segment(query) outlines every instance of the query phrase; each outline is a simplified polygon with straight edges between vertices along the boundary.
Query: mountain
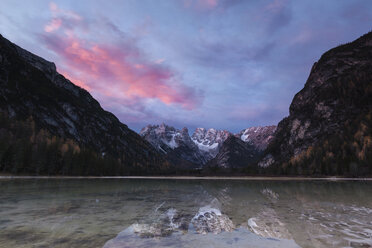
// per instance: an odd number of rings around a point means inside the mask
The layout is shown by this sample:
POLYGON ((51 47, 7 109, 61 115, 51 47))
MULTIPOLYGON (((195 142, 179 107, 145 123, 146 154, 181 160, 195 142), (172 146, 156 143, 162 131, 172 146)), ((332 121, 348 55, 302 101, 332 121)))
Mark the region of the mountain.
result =
POLYGON ((290 106, 290 114, 279 123, 273 140, 268 148, 266 157, 260 162, 260 166, 275 168, 281 173, 288 174, 301 174, 312 175, 316 174, 331 175, 363 175, 372 174, 372 32, 371 32, 350 43, 336 47, 323 54, 319 60, 313 66, 304 88, 296 94, 290 106))
POLYGON ((206 167, 211 168, 221 168, 225 169, 240 168, 245 168, 252 167, 255 163, 259 157, 264 151, 273 138, 274 133, 276 129, 276 126, 265 126, 263 127, 252 127, 245 129, 238 133, 234 135, 228 135, 226 139, 218 146, 218 151, 214 158, 207 163, 206 167))
POLYGON ((235 134, 236 137, 241 139, 241 140, 250 144, 254 146, 257 150, 262 151, 264 151, 268 145, 274 137, 274 133, 276 129, 276 126, 266 126, 260 127, 251 127, 243 130, 237 134, 235 134))
POLYGON ((226 169, 239 168, 243 168, 247 167, 255 162, 258 157, 259 153, 255 146, 243 141, 235 136, 231 135, 225 141, 220 148, 218 154, 211 160, 206 164, 206 168, 221 168, 226 169))
POLYGON ((153 147, 162 153, 166 155, 169 160, 173 162, 176 166, 184 168, 192 168, 199 167, 207 162, 207 158, 203 152, 196 146, 189 136, 188 129, 184 128, 181 130, 176 129, 173 127, 168 126, 164 124, 158 125, 149 125, 144 128, 140 131, 140 135, 146 140, 153 145, 153 147))
POLYGON ((232 135, 231 133, 225 130, 217 130, 212 128, 207 130, 204 128, 196 128, 195 132, 193 133, 191 137, 194 143, 197 145, 199 149, 205 153, 208 160, 214 158, 217 154, 221 145, 228 137, 232 135))
MULTIPOLYGON (((105 174, 126 174, 130 170, 152 172, 168 166, 162 155, 157 152, 148 142, 144 140, 136 133, 123 124, 112 114, 104 110, 96 100, 85 90, 75 85, 56 71, 55 64, 37 56, 17 46, 0 35, 0 112, 3 118, 10 120, 4 120, 0 138, 17 136, 14 124, 17 120, 21 125, 30 125, 28 143, 31 154, 30 162, 32 160, 33 152, 41 147, 35 141, 35 135, 39 135, 48 148, 53 141, 48 142, 48 138, 58 140, 66 145, 63 151, 67 150, 71 142, 80 149, 88 149, 99 159, 110 157, 122 167, 114 173, 106 170, 105 174), (44 135, 39 134, 42 130, 44 135), (4 123, 8 123, 6 128, 4 123)), ((13 171, 14 158, 13 154, 20 149, 16 144, 4 141, 0 153, 4 161, 0 165, 0 170, 13 171), (5 154, 6 156, 7 166, 5 166, 5 154)), ((67 152, 56 152, 56 163, 61 165, 53 170, 47 168, 48 174, 67 174, 71 173, 64 166, 71 166, 63 157, 67 152)), ((33 169, 23 167, 26 172, 44 173, 35 165, 33 169)), ((96 174, 100 174, 102 168, 97 168, 96 174)), ((81 170, 89 174, 85 169, 81 170)))
POLYGON ((187 128, 180 130, 164 124, 159 125, 148 125, 140 131, 140 135, 149 142, 160 152, 164 153, 171 162, 176 165, 183 168, 200 168, 204 166, 209 167, 232 168, 240 168, 246 166, 256 159, 258 155, 262 153, 272 138, 276 128, 275 126, 257 127, 248 128, 235 135, 225 130, 221 130, 200 128, 197 128, 190 138, 187 128))

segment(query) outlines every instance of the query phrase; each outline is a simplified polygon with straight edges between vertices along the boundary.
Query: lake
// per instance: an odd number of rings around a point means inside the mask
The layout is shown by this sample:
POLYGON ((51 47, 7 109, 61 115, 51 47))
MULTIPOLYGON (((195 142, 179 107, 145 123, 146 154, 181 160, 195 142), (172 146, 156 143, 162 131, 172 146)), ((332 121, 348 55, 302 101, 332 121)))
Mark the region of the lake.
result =
POLYGON ((296 247, 372 247, 372 181, 282 180, 208 180, 104 178, 98 179, 11 179, 1 178, 0 183, 0 247, 20 247, 24 248, 47 247, 65 248, 76 247, 102 247, 106 248, 133 247, 296 247))

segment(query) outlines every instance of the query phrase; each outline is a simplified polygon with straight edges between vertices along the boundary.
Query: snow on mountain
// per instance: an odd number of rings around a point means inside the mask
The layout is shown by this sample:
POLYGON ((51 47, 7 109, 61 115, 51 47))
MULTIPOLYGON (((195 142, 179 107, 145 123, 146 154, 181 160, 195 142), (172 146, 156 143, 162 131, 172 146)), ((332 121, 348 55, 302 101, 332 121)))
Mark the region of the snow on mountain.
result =
POLYGON ((173 127, 167 125, 163 123, 164 124, 158 125, 149 125, 144 128, 140 131, 140 135, 146 140, 152 144, 158 151, 165 154, 177 163, 181 163, 180 159, 182 159, 193 163, 197 165, 202 165, 206 163, 209 159, 204 152, 199 149, 190 138, 187 127, 182 129, 183 130, 179 130, 173 127))
MULTIPOLYGON (((230 136, 234 136, 245 143, 249 144, 248 150, 258 152, 262 151, 265 149, 272 138, 276 128, 275 126, 257 127, 253 127, 242 130, 239 134, 233 134, 225 130, 217 130, 213 128, 208 129, 202 128, 197 128, 190 138, 187 128, 180 130, 162 123, 161 125, 148 125, 140 131, 140 135, 154 146, 158 151, 163 153, 172 158, 177 163, 181 163, 183 159, 198 165, 203 165, 216 157, 219 153, 225 142, 230 136)), ((230 150, 233 152, 240 149, 239 147, 244 147, 237 140, 224 148, 226 150, 230 150)))
POLYGON ((205 152, 210 159, 214 158, 217 154, 219 150, 219 148, 222 144, 228 137, 232 135, 231 133, 225 130, 217 130, 212 128, 207 130, 204 128, 197 128, 191 137, 193 142, 197 145, 199 149, 205 152))
POLYGON ((257 127, 251 127, 243 130, 235 135, 235 136, 239 138, 243 141, 251 144, 261 151, 265 150, 270 141, 272 140, 274 136, 273 136, 276 129, 276 126, 266 126, 262 127, 261 126, 257 127))

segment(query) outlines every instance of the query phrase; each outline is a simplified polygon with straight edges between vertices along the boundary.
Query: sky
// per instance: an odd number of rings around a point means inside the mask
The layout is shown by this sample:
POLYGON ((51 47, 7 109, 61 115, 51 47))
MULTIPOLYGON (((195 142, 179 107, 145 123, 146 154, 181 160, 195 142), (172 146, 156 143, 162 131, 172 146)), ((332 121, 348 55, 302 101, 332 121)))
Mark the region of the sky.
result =
POLYGON ((275 125, 288 114, 289 106, 295 94, 303 88, 312 66, 324 52, 335 46, 349 42, 372 30, 372 0, 366 0, 161 0, 79 0, 43 1, 1 0, 0 17, 0 34, 20 46, 56 64, 57 71, 77 85, 89 91, 100 103, 103 108, 113 113, 124 123, 136 131, 149 124, 165 123, 179 128, 188 127, 191 134, 196 127, 223 129, 235 132, 254 126, 275 125))

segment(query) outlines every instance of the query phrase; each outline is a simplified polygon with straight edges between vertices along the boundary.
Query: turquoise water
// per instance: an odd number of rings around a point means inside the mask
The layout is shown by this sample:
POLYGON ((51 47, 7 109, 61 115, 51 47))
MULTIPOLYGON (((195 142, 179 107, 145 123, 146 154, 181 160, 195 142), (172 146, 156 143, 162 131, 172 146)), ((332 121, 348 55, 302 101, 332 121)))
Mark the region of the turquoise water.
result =
POLYGON ((130 247, 372 247, 372 181, 326 181, 208 180, 132 179, 0 179, 0 247, 103 247, 107 248, 130 247))

